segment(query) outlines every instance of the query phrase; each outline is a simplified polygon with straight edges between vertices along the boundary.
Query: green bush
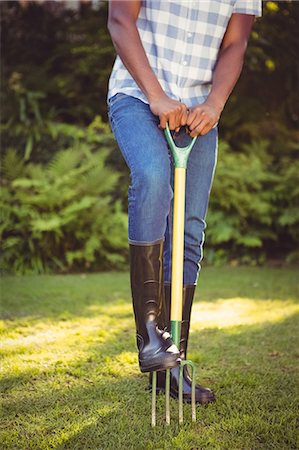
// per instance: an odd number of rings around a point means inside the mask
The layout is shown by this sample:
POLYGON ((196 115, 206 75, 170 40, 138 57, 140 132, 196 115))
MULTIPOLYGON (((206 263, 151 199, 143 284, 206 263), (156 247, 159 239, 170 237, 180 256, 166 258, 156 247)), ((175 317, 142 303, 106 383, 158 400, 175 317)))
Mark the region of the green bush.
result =
POLYGON ((78 141, 73 147, 58 151, 48 164, 25 163, 14 149, 8 149, 3 156, 2 163, 1 228, 2 248, 1 268, 5 271, 10 271, 21 274, 30 273, 40 273, 54 271, 99 270, 124 267, 127 255, 127 216, 122 210, 120 201, 113 201, 112 194, 119 180, 119 175, 105 164, 109 151, 103 147, 97 151, 92 150, 92 145, 78 141))
MULTIPOLYGON (((115 53, 106 25, 108 2, 102 2, 93 10, 90 3, 82 4, 77 11, 61 7, 51 2, 30 2, 23 8, 19 2, 0 2, 3 51, 1 103, 2 107, 1 126, 3 162, 2 200, 3 206, 1 231, 3 248, 2 267, 19 271, 70 270, 122 267, 126 259, 124 222, 127 203, 128 170, 107 128, 98 118, 91 125, 87 126, 96 114, 107 122, 107 107, 106 102, 107 84, 115 53), (70 149, 75 153, 78 146, 97 154, 99 148, 107 148, 103 173, 98 178, 119 175, 107 191, 86 190, 83 199, 78 187, 83 181, 80 173, 73 173, 73 177, 62 186, 47 174, 57 151, 70 149), (74 197, 60 199, 62 203, 51 206, 52 198, 50 192, 48 203, 42 181, 47 185, 54 184, 53 192, 74 190, 74 197), (90 216, 95 207, 89 196, 108 200, 101 208, 102 224, 97 216, 93 222, 90 216), (63 209, 72 204, 79 209, 66 224, 62 216, 71 212, 63 209), (45 219, 51 231, 31 225, 45 219), (110 234, 111 223, 120 230, 110 234), (88 212, 85 224, 82 211, 88 212)), ((241 77, 226 106, 220 122, 220 155, 209 207, 206 252, 206 259, 211 262, 220 262, 232 259, 249 263, 262 262, 266 259, 287 259, 290 263, 298 260, 299 223, 298 160, 298 66, 296 48, 299 12, 296 2, 263 2, 263 17, 256 21, 251 36, 241 77)), ((80 159, 84 167, 88 159, 80 159)))
POLYGON ((298 256, 295 245, 298 241, 299 217, 298 211, 299 201, 299 193, 297 176, 299 172, 299 162, 294 153, 299 150, 294 147, 290 158, 284 157, 280 161, 276 161, 276 155, 271 152, 267 141, 259 141, 242 147, 241 152, 232 151, 228 144, 220 142, 217 168, 211 196, 207 221, 207 260, 214 263, 234 259, 241 262, 253 264, 263 262, 267 259, 280 259, 288 255, 289 261, 295 261, 298 256))
MULTIPOLYGON (((1 203, 2 217, 0 231, 2 239, 2 270, 18 273, 65 272, 84 270, 117 269, 127 267, 127 217, 126 212, 128 179, 109 166, 108 160, 120 158, 119 152, 111 152, 111 134, 105 131, 101 134, 94 133, 103 126, 96 119, 87 130, 77 129, 71 148, 60 150, 46 165, 26 161, 12 148, 8 149, 2 157, 2 188, 1 203)), ((298 150, 295 146, 291 155, 278 162, 269 150, 269 143, 261 141, 243 147, 240 153, 231 150, 227 143, 221 142, 217 168, 209 206, 205 257, 208 263, 220 263, 230 260, 251 264, 262 263, 267 259, 287 257, 289 262, 294 262, 299 258, 297 249, 299 222, 298 208, 299 194, 297 179, 299 162, 295 157, 298 150)), ((62 124, 56 126, 56 132, 71 133, 72 129, 62 124)))

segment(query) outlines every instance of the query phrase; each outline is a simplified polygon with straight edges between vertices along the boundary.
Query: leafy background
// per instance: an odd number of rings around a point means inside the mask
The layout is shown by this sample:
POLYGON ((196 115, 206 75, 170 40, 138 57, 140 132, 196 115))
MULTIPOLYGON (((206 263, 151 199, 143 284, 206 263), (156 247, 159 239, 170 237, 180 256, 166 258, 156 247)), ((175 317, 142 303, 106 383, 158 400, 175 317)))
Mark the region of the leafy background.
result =
MULTIPOLYGON (((107 122, 106 103, 107 84, 115 54, 107 29, 107 2, 100 2, 95 6, 88 2, 82 3, 78 9, 69 9, 56 2, 5 2, 0 3, 1 15, 2 64, 1 75, 1 236, 1 271, 7 273, 71 272, 122 269, 127 267, 127 188, 129 184, 129 172, 118 150, 107 122)), ((263 2, 263 17, 256 21, 252 32, 242 75, 225 109, 220 124, 220 152, 207 220, 205 262, 213 264, 293 264, 298 262, 299 218, 298 155, 299 149, 298 112, 299 98, 298 26, 299 10, 298 2, 263 2)))

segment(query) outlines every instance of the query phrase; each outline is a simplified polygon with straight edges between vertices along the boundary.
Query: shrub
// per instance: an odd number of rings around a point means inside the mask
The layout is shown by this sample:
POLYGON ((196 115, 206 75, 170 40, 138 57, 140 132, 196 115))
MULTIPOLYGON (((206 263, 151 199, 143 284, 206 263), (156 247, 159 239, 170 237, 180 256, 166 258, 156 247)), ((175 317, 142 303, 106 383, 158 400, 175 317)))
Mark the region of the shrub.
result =
POLYGON ((120 201, 112 201, 111 193, 115 189, 120 176, 105 165, 109 151, 104 147, 97 151, 93 151, 91 145, 79 141, 73 147, 58 151, 49 163, 45 165, 30 162, 26 164, 13 148, 8 149, 3 156, 2 163, 1 228, 2 248, 1 266, 2 270, 15 272, 19 274, 58 271, 97 270, 102 269, 123 268, 127 255, 127 218, 121 207, 120 201))
POLYGON ((298 254, 295 250, 298 241, 299 217, 297 212, 299 196, 298 184, 296 180, 299 169, 299 164, 295 157, 293 148, 293 155, 288 158, 284 155, 281 161, 276 161, 276 156, 269 151, 269 143, 265 141, 259 141, 242 147, 241 152, 233 152, 226 143, 221 142, 217 168, 211 196, 207 222, 207 262, 221 262, 233 259, 246 263, 255 263, 264 262, 266 258, 282 258, 289 254, 288 259, 294 261, 298 254))

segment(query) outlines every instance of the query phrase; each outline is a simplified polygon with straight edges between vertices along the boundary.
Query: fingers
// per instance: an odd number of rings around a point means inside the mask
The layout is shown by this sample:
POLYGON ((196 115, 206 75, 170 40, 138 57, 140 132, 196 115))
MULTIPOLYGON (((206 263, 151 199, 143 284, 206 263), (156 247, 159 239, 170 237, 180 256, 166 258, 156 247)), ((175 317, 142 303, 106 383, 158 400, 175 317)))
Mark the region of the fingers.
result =
POLYGON ((160 117, 160 126, 163 130, 164 129, 166 128, 167 120, 167 116, 165 114, 161 114, 160 117))
POLYGON ((203 135, 208 133, 214 125, 207 114, 203 111, 195 110, 188 112, 186 107, 179 111, 174 111, 168 114, 161 115, 160 120, 160 127, 164 129, 166 128, 167 122, 170 130, 175 130, 175 132, 179 132, 181 126, 188 125, 190 137, 194 137, 199 135, 203 135))
POLYGON ((170 130, 175 130, 178 126, 177 114, 175 111, 174 113, 170 113, 168 119, 168 123, 170 130))
POLYGON ((193 137, 206 134, 210 131, 217 121, 217 116, 214 111, 210 108, 203 104, 191 110, 189 116, 188 114, 187 122, 190 132, 190 136, 193 137))
POLYGON ((160 127, 164 129, 166 128, 166 124, 168 121, 168 125, 170 130, 174 130, 177 132, 179 131, 181 126, 186 124, 188 114, 186 105, 182 104, 183 103, 178 103, 177 106, 170 111, 166 113, 161 114, 160 117, 160 127))
POLYGON ((190 130, 193 131, 193 129, 197 127, 204 119, 205 112, 199 107, 196 108, 191 110, 188 116, 187 120, 187 124, 190 130))
POLYGON ((170 130, 174 130, 178 132, 182 126, 188 126, 190 136, 193 137, 200 135, 207 134, 219 120, 220 116, 222 110, 207 101, 189 110, 186 105, 176 100, 174 100, 164 95, 160 98, 153 100, 150 105, 150 108, 154 115, 158 116, 160 120, 160 128, 165 129, 168 123, 170 130))
POLYGON ((200 134, 203 129, 207 124, 207 120, 204 116, 203 114, 198 117, 196 116, 192 119, 191 117, 190 123, 191 121, 190 125, 188 125, 190 137, 194 137, 200 134))
POLYGON ((181 126, 185 126, 187 123, 189 111, 187 107, 185 107, 183 111, 181 116, 181 120, 180 124, 181 126))
POLYGON ((193 137, 206 134, 211 130, 212 126, 208 120, 204 119, 190 132, 190 136, 193 137))

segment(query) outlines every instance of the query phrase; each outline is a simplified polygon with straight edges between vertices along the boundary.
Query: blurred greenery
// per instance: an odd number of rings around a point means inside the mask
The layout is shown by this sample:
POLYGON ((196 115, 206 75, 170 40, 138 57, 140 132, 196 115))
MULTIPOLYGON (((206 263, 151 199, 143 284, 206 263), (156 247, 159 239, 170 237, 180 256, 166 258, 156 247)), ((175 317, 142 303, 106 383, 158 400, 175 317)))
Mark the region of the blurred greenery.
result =
POLYGON ((126 253, 127 221, 119 200, 112 202, 111 194, 119 179, 119 175, 105 164, 108 152, 100 136, 93 135, 96 124, 92 123, 87 129, 84 137, 75 141, 71 147, 56 152, 48 164, 32 163, 25 164, 14 148, 8 149, 3 158, 3 172, 6 183, 2 187, 1 205, 2 213, 1 231, 4 237, 1 263, 3 268, 11 267, 16 273, 41 273, 53 270, 67 271, 79 269, 103 269, 120 268, 124 266, 126 253), (95 144, 101 146, 101 151, 94 151, 95 144))
MULTIPOLYGON (((28 1, 24 7, 16 1, 0 3, 1 13, 1 37, 3 45, 1 83, 1 124, 2 144, 1 167, 2 209, 1 226, 2 248, 2 270, 21 273, 51 271, 93 270, 123 267, 127 260, 126 214, 129 173, 107 125, 106 98, 108 80, 115 54, 106 26, 108 2, 101 2, 96 9, 88 3, 81 4, 79 9, 68 9, 55 2, 38 3, 28 1)), ((263 2, 263 17, 257 20, 253 28, 242 75, 225 109, 220 124, 220 155, 208 215, 206 262, 217 264, 227 261, 234 263, 261 264, 270 260, 286 263, 298 262, 299 219, 298 158, 299 146, 298 33, 299 6, 297 2, 263 2)))

